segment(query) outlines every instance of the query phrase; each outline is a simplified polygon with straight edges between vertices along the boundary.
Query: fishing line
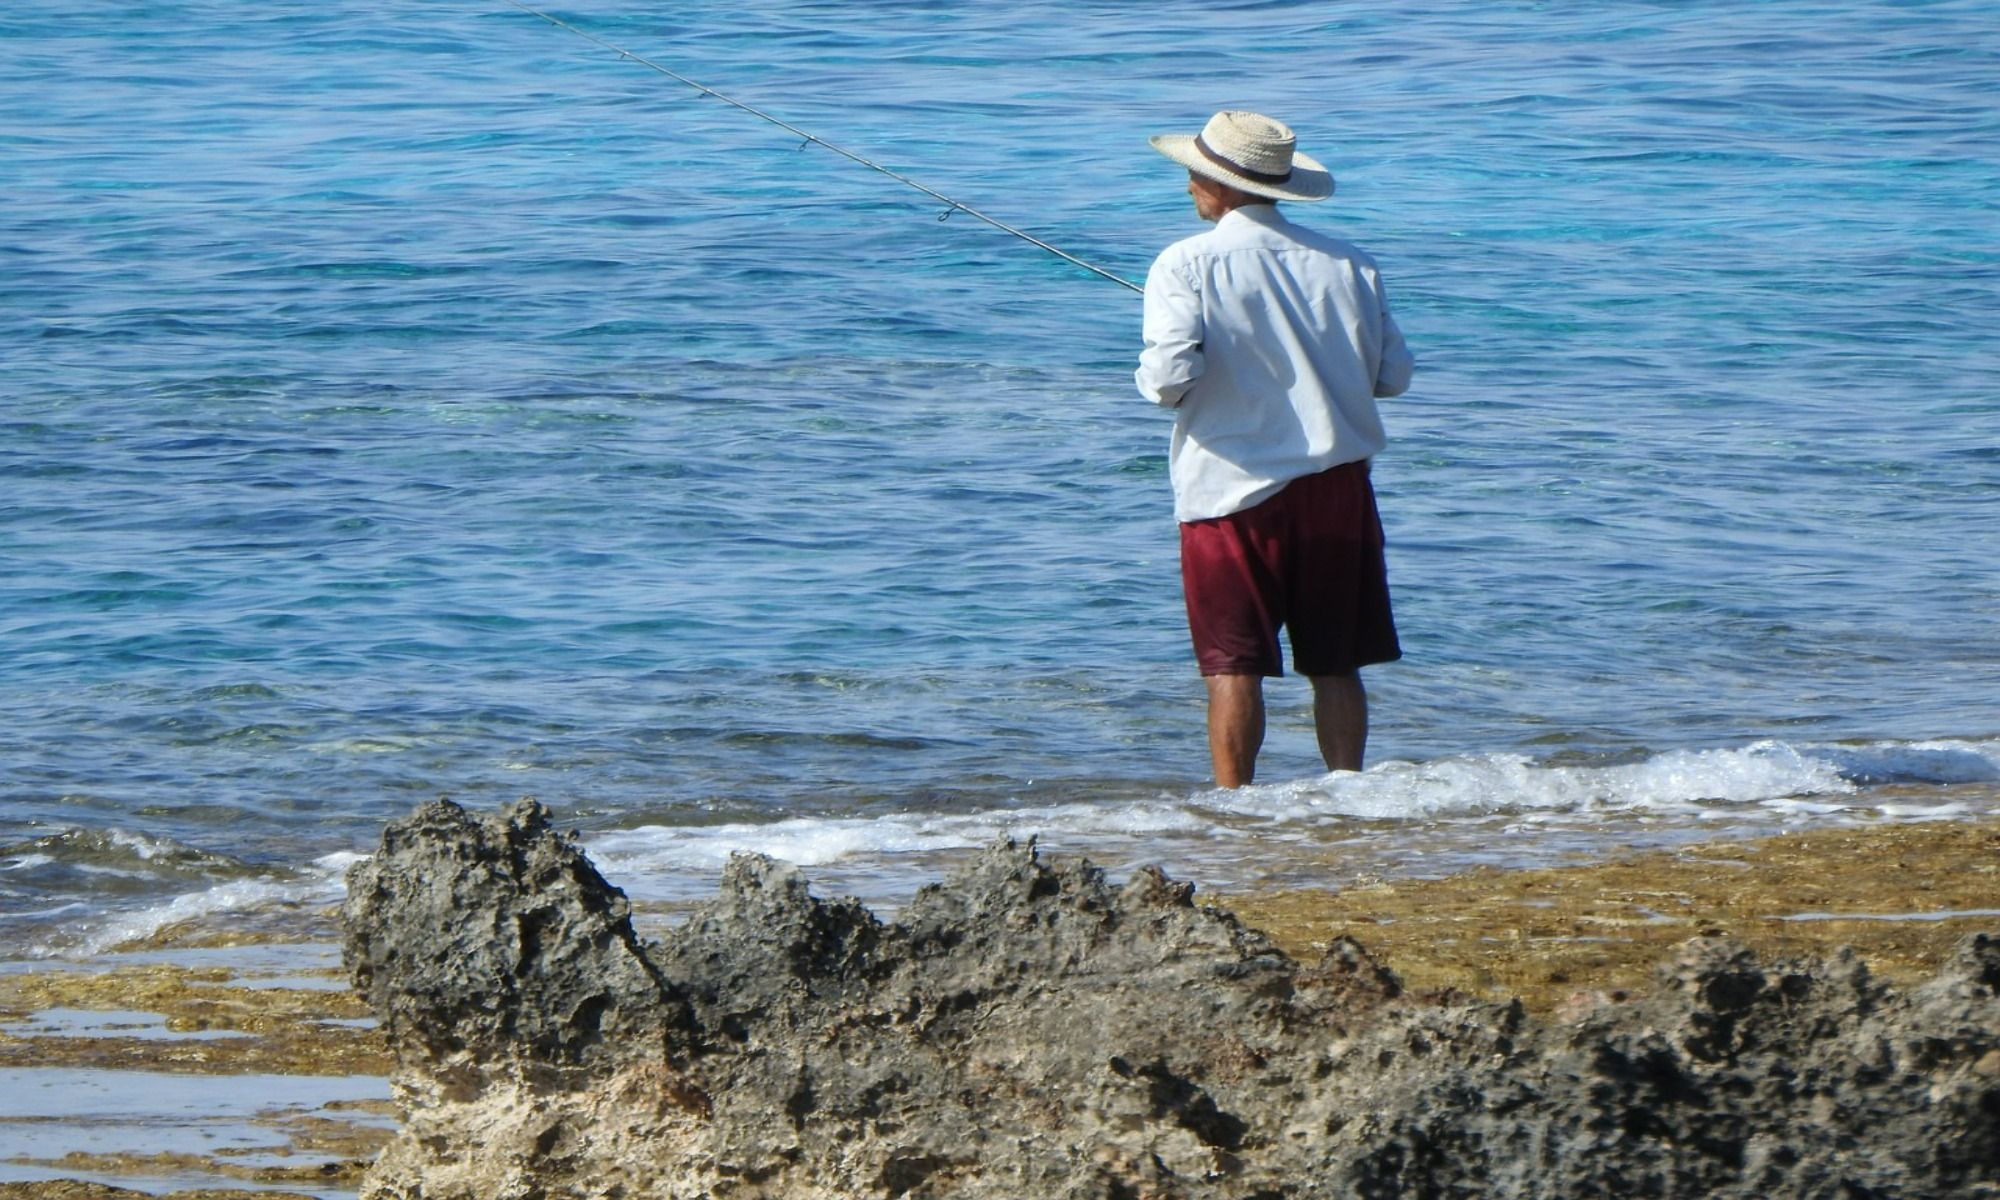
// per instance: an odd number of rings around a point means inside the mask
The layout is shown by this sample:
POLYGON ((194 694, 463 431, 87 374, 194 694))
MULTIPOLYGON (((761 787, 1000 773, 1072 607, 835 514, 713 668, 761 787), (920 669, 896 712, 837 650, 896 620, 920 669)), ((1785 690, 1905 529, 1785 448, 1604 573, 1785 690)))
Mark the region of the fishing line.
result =
POLYGON ((689 87, 702 94, 714 98, 803 139, 799 148, 815 144, 948 205, 937 219, 943 221, 959 211, 1133 291, 1143 293, 1143 287, 1080 258, 861 155, 827 141, 762 110, 735 99, 561 19, 516 0, 505 0, 510 6, 574 34, 689 87))

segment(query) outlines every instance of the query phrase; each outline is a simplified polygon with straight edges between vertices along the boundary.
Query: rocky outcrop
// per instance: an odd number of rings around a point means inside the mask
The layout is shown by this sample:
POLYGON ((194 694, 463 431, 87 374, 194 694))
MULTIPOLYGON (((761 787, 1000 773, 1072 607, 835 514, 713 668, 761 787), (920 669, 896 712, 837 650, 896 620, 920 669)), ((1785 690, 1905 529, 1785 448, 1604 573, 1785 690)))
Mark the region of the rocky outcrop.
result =
POLYGON ((1899 994, 1875 982, 1857 959, 1766 966, 1728 942, 1691 941, 1648 995, 1541 1024, 1514 1005, 1412 996, 1358 944, 1342 939, 1317 964, 1301 965, 1223 910, 1194 905, 1191 887, 1143 870, 1119 887, 1084 862, 1044 862, 1031 846, 997 845, 886 923, 853 901, 815 898, 796 869, 753 856, 731 862, 716 900, 655 945, 637 941, 622 900, 535 802, 482 818, 441 802, 388 829, 380 854, 353 869, 345 912, 350 970, 381 1019, 395 1058, 405 1126, 363 1186, 367 1198, 657 1198, 1107 1200, 1449 1197, 2000 1197, 2000 938, 1971 937, 1934 982, 1899 994))

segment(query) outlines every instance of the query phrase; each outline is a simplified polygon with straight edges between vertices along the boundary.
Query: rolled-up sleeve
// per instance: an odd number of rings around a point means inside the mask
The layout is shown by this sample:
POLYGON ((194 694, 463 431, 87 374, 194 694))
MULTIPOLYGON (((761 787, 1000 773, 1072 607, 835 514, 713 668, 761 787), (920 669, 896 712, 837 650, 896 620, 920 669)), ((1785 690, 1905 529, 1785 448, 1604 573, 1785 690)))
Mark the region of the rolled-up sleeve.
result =
POLYGON ((1163 406, 1176 407, 1204 370, 1202 314, 1199 295, 1178 269, 1163 259, 1155 262, 1148 274, 1144 294, 1143 333, 1144 343, 1135 377, 1139 393, 1163 406))
POLYGON ((1410 386, 1415 364, 1414 357, 1390 311, 1386 295, 1377 279, 1376 291, 1380 304, 1382 343, 1380 359, 1374 386, 1374 396, 1380 398, 1393 397, 1401 394, 1410 386))

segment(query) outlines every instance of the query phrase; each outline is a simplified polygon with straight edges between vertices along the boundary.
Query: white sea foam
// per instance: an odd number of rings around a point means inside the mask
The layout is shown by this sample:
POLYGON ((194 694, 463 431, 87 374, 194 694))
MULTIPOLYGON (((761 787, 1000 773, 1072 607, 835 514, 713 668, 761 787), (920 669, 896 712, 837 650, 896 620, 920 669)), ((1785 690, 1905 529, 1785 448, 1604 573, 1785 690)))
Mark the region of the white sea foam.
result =
POLYGON ((1216 810, 1291 820, 1337 817, 1393 820, 1428 819, 1540 810, 1568 812, 1645 808, 1681 811, 1703 803, 1746 803, 1794 796, 1850 793, 1857 790, 1832 763, 1780 742, 1761 742, 1747 748, 1730 750, 1671 751, 1637 763, 1598 766, 1541 765, 1522 755, 1487 755, 1447 758, 1423 763, 1385 762, 1360 773, 1343 773, 1267 786, 1205 793, 1198 800, 1216 810))
POLYGON ((68 869, 80 874, 144 881, 156 878, 159 872, 135 866, 119 866, 86 862, 72 862, 67 865, 68 869))
POLYGON ((296 899, 298 890, 294 885, 256 881, 236 881, 175 897, 170 901, 110 919, 98 925, 72 946, 62 947, 55 952, 68 956, 94 956, 149 937, 167 926, 231 911, 236 911, 296 899))
POLYGON ((1873 805, 1874 811, 1885 817, 1901 821, 1958 819, 1974 815, 1971 806, 1959 803, 1943 803, 1932 805, 1903 802, 1886 802, 1873 805))
POLYGON ((47 908, 31 910, 0 910, 0 920, 42 920, 71 913, 88 911, 90 906, 82 901, 72 901, 47 908))
POLYGON ((969 848, 1005 837, 1025 838, 1058 830, 1070 841, 1091 837, 1200 832, 1212 828, 1214 822, 1183 804, 1165 801, 1107 806, 1078 804, 943 815, 900 815, 870 818, 792 818, 770 823, 742 823, 701 827, 647 826, 595 835, 587 843, 592 856, 608 870, 668 871, 675 870, 713 871, 735 853, 761 854, 802 866, 824 865, 860 856, 916 855, 969 848))
POLYGON ((329 854, 315 859, 313 865, 316 870, 330 875, 337 879, 343 878, 347 870, 355 864, 372 856, 359 852, 343 851, 329 854))
MULTIPOLYGON (((209 922, 239 912, 337 902, 345 895, 347 869, 368 856, 345 849, 313 859, 309 867, 290 878, 261 878, 257 880, 233 880, 191 892, 184 892, 167 900, 69 928, 61 943, 45 942, 31 951, 41 958, 90 958, 151 937, 165 928, 186 922, 209 922)), ((72 904, 44 914, 4 914, 0 916, 48 916, 81 907, 72 904)), ((120 837, 120 842, 144 842, 144 838, 120 837)))
POLYGON ((165 856, 188 853, 189 848, 173 841, 148 836, 121 829, 112 829, 106 832, 110 844, 128 851, 138 859, 150 862, 165 856))
POLYGON ((1003 837, 1039 837, 1047 846, 1105 856, 1173 844, 1179 861, 1239 859, 1249 847, 1326 840, 1354 821, 1452 823, 1507 817, 1536 826, 1583 828, 1607 819, 1676 820, 1692 825, 1763 819, 1776 829, 1807 821, 1935 818, 1970 815, 1969 807, 1952 802, 1866 802, 1864 786, 1885 781, 1944 784, 2000 779, 2000 742, 1820 745, 1763 741, 1739 748, 1669 751, 1637 762, 1602 765, 1543 764, 1518 754, 1462 756, 1421 763, 1387 761, 1360 773, 1340 773, 1243 788, 1115 804, 1078 803, 947 814, 895 814, 868 818, 812 817, 700 827, 651 826, 592 834, 587 847, 608 875, 644 898, 694 893, 734 853, 756 853, 808 867, 846 867, 880 875, 882 862, 965 851, 1003 837))
MULTIPOLYGON (((1868 789, 1884 783, 1950 785, 2000 780, 2000 741, 1813 745, 1765 741, 1738 748, 1670 751, 1636 762, 1601 765, 1547 764, 1516 754, 1471 755, 1424 762, 1383 762, 1362 773, 1331 774, 1246 788, 1097 803, 1075 802, 940 813, 802 817, 704 826, 649 826, 589 834, 585 846, 604 874, 639 899, 690 899, 710 893, 715 875, 733 853, 757 853, 895 892, 934 873, 935 862, 1003 838, 1038 838, 1048 848, 1106 861, 1165 856, 1185 866, 1250 864, 1293 847, 1330 846, 1355 836, 1355 822, 1497 829, 1587 832, 1618 821, 1677 821, 1694 828, 1725 820, 1748 828, 1856 821, 1962 818, 1986 809, 1944 796, 1929 804, 1904 789, 1871 802, 1868 789)), ((330 903, 341 897, 346 869, 366 856, 345 851, 321 857, 289 879, 231 880, 100 921, 65 946, 42 952, 90 956, 147 938, 170 925, 277 906, 330 903)), ((130 838, 131 848, 142 855, 148 839, 130 838)))
POLYGON ((286 906, 333 903, 343 896, 346 867, 365 856, 347 851, 316 858, 308 869, 289 879, 234 880, 180 895, 142 909, 120 913, 71 932, 73 940, 57 945, 45 943, 35 949, 42 956, 93 957, 145 939, 171 926, 187 922, 209 921, 226 914, 286 906))

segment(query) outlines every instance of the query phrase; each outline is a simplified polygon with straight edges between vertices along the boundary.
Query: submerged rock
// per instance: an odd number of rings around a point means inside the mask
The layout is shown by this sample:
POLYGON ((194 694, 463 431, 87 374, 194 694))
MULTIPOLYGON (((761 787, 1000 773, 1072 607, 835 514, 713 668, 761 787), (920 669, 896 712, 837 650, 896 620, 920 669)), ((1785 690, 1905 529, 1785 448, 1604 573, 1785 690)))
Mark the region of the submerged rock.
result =
POLYGON ((354 870, 345 912, 348 964, 389 1036, 406 1122, 363 1186, 365 1198, 965 1198, 969 1200, 1264 1200, 1348 1197, 2000 1197, 2000 940, 1976 935, 1932 983, 1896 994, 1852 958, 1768 966, 1726 941, 1691 941, 1647 995, 1542 1025, 1516 1005, 1406 994, 1394 975, 1347 938, 1304 966, 1222 910, 1194 905, 1191 888, 1147 869, 1119 887, 1087 863, 1043 861, 1031 846, 998 844, 886 923, 853 901, 815 898, 796 869, 756 856, 732 860, 716 900, 654 945, 635 938, 624 901, 532 800, 490 817, 435 803, 386 831, 382 852, 354 870))

